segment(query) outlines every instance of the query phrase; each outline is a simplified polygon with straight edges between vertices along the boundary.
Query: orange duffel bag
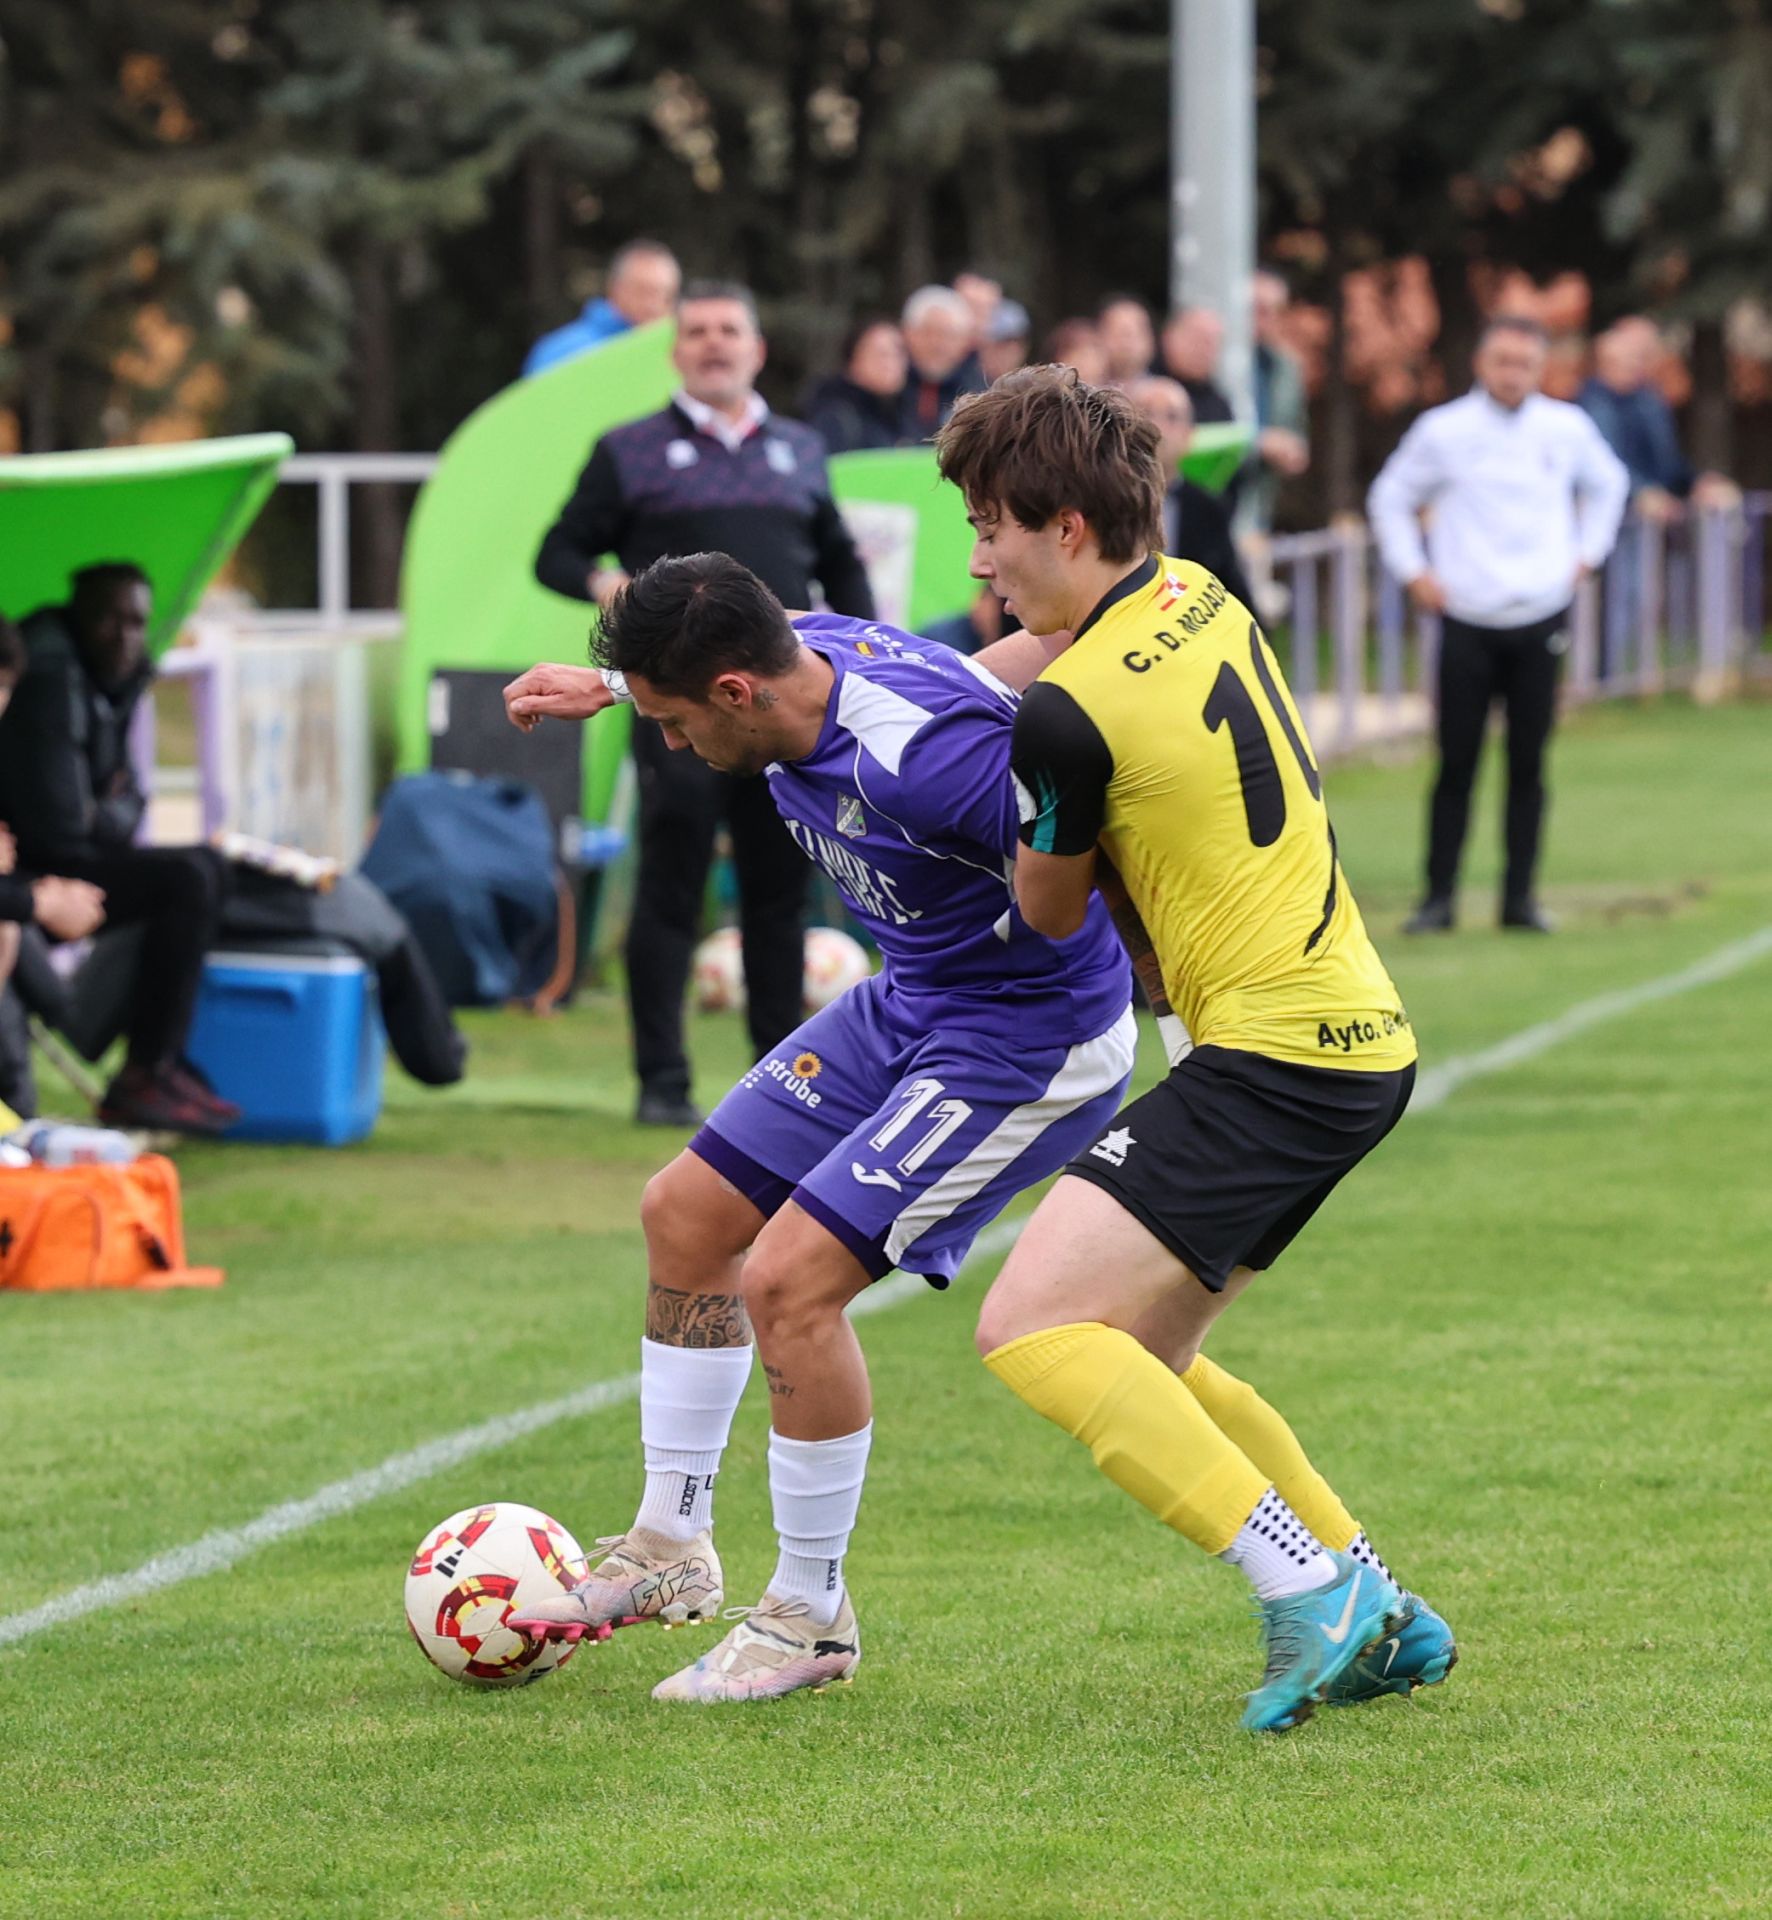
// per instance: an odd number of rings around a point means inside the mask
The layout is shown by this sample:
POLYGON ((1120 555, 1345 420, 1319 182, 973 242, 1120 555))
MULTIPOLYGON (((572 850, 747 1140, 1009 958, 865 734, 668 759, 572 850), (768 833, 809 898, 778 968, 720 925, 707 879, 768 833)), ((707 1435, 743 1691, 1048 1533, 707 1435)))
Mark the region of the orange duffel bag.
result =
POLYGON ((0 1168, 0 1288, 33 1291, 221 1285, 221 1269, 186 1267, 177 1171, 169 1159, 150 1153, 129 1164, 85 1164, 62 1168, 0 1168))

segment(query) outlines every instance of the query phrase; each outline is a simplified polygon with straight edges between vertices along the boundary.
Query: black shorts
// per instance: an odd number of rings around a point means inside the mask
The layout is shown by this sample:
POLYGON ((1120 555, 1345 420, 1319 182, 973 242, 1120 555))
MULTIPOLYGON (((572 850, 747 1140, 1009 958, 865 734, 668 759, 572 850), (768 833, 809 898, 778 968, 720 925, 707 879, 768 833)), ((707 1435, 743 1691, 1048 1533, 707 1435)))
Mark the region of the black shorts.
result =
POLYGON ((1403 1114, 1415 1081, 1415 1065, 1393 1072, 1360 1072, 1299 1065, 1228 1047, 1196 1047, 1164 1080, 1121 1112, 1099 1141, 1065 1170, 1107 1191, 1214 1291, 1221 1291, 1235 1267, 1264 1270, 1276 1260, 1345 1175, 1386 1136, 1403 1114))

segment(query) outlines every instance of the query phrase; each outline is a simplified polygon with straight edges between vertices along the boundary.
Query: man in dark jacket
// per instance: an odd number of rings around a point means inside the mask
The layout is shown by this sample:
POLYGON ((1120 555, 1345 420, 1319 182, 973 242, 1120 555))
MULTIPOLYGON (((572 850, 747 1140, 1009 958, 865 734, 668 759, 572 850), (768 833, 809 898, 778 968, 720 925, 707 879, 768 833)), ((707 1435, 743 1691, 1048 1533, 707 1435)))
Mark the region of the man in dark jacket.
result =
MULTIPOLYGON (((833 611, 871 618, 874 608, 865 569, 831 496, 823 443, 809 427, 773 415, 754 388, 766 353, 751 294, 741 286, 692 282, 679 302, 675 364, 684 384, 665 410, 604 435, 536 557, 536 577, 555 592, 603 605, 628 578, 657 558, 716 550, 743 562, 790 608, 809 607, 815 580, 833 611)), ((673 752, 657 724, 635 720, 633 750, 639 777, 639 870, 626 956, 642 1124, 697 1125, 683 1032, 683 1008, 717 827, 726 819, 739 886, 750 1039, 759 1059, 798 1023, 801 1014, 806 861, 784 828, 762 778, 721 775, 689 753, 673 752)))
POLYGON ((1229 514, 1221 499, 1180 475, 1180 464, 1192 436, 1194 417, 1188 394, 1178 380, 1154 375, 1130 383, 1127 397, 1156 424, 1159 432, 1159 461, 1170 478, 1163 504, 1163 551, 1172 557, 1192 560, 1217 576, 1236 599, 1253 611, 1256 606, 1234 542, 1229 514))
POLYGON ((901 445, 900 411, 908 364, 903 338, 895 321, 878 315, 851 328, 842 345, 843 371, 819 381, 806 396, 807 423, 819 434, 831 456, 853 451, 887 449, 901 445))
POLYGON ((226 882, 226 866, 209 848, 144 848, 133 844, 147 806, 128 757, 129 724, 153 674, 145 649, 152 594, 146 575, 130 563, 86 567, 74 576, 69 604, 40 608, 20 623, 27 656, 25 672, 0 720, 0 817, 15 838, 20 874, 78 879, 102 890, 107 923, 145 926, 140 968, 128 1029, 128 1057, 104 1096, 100 1117, 112 1125, 200 1133, 220 1132, 239 1112, 216 1097, 182 1059, 206 952, 217 930, 226 882))
MULTIPOLYGON (((104 920, 103 892, 87 883, 56 876, 27 877, 17 871, 17 844, 9 829, 0 822, 0 1104, 27 1118, 36 1112, 25 1017, 11 978, 19 958, 22 930, 35 926, 57 941, 82 938, 97 930, 104 920)), ((13 624, 0 615, 0 717, 5 711, 27 664, 24 642, 13 624)))
POLYGON ((901 326, 909 360, 909 376, 903 392, 900 432, 906 443, 928 442, 946 421, 961 396, 983 390, 985 382, 974 348, 978 323, 966 298, 952 287, 932 284, 912 292, 903 309, 901 326))

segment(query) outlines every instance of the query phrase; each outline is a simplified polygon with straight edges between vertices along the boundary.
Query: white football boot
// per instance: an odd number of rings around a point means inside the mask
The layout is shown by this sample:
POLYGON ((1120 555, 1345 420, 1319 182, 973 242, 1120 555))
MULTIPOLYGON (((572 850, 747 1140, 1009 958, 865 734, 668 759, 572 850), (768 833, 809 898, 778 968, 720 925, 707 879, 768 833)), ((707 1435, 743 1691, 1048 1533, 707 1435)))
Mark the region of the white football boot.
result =
POLYGON ((509 1619, 510 1628, 538 1640, 605 1641, 619 1628, 655 1621, 668 1628, 716 1618, 724 1598, 721 1564, 708 1529, 685 1541, 637 1526, 624 1535, 598 1538, 597 1545, 608 1551, 586 1579, 556 1599, 541 1601, 509 1619))
POLYGON ((822 1691, 833 1683, 847 1684, 853 1677, 861 1652, 856 1616, 846 1593, 835 1621, 823 1626, 814 1624, 804 1601, 766 1593, 757 1607, 728 1609, 724 1617, 739 1621, 719 1644, 693 1664, 655 1686, 653 1698, 707 1703, 777 1698, 803 1688, 822 1691))

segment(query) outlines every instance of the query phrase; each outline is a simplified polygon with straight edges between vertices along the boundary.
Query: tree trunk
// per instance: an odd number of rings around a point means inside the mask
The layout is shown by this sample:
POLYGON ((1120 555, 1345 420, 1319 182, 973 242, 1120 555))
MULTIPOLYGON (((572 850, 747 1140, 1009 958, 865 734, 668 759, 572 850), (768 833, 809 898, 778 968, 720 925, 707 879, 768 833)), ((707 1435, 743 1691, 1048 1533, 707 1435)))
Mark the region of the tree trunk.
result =
MULTIPOLYGON (((383 241, 366 235, 358 241, 354 270, 357 393, 355 411, 357 451, 393 451, 398 445, 398 397, 393 305, 388 249, 383 241)), ((393 486, 380 484, 354 488, 355 592, 359 603, 383 609, 396 605, 403 530, 399 501, 393 486)))
POLYGON ((1443 371, 1445 391, 1451 395, 1465 391, 1483 320, 1471 287, 1469 260, 1462 246, 1454 250, 1435 250, 1430 260, 1430 278, 1440 318, 1435 350, 1443 371))
POLYGON ((20 383, 20 442, 24 452, 37 453, 59 450, 59 440, 57 419, 59 384, 54 354, 45 347, 27 348, 21 355, 23 377, 20 383))
POLYGON ((1723 321, 1709 318, 1695 323, 1692 345, 1692 394, 1689 431, 1690 455, 1693 465, 1701 471, 1732 472, 1734 465, 1733 418, 1723 321))
POLYGON ((560 255, 560 207, 557 171, 552 156, 539 147, 528 150, 523 160, 524 256, 525 289, 531 333, 539 335, 556 325, 561 315, 563 295, 560 255))
POLYGON ((1325 369, 1323 456, 1325 502, 1331 522, 1340 514, 1359 511, 1361 500, 1358 466, 1358 397, 1347 372, 1346 289, 1346 262, 1339 249, 1332 249, 1329 264, 1331 330, 1325 369))

